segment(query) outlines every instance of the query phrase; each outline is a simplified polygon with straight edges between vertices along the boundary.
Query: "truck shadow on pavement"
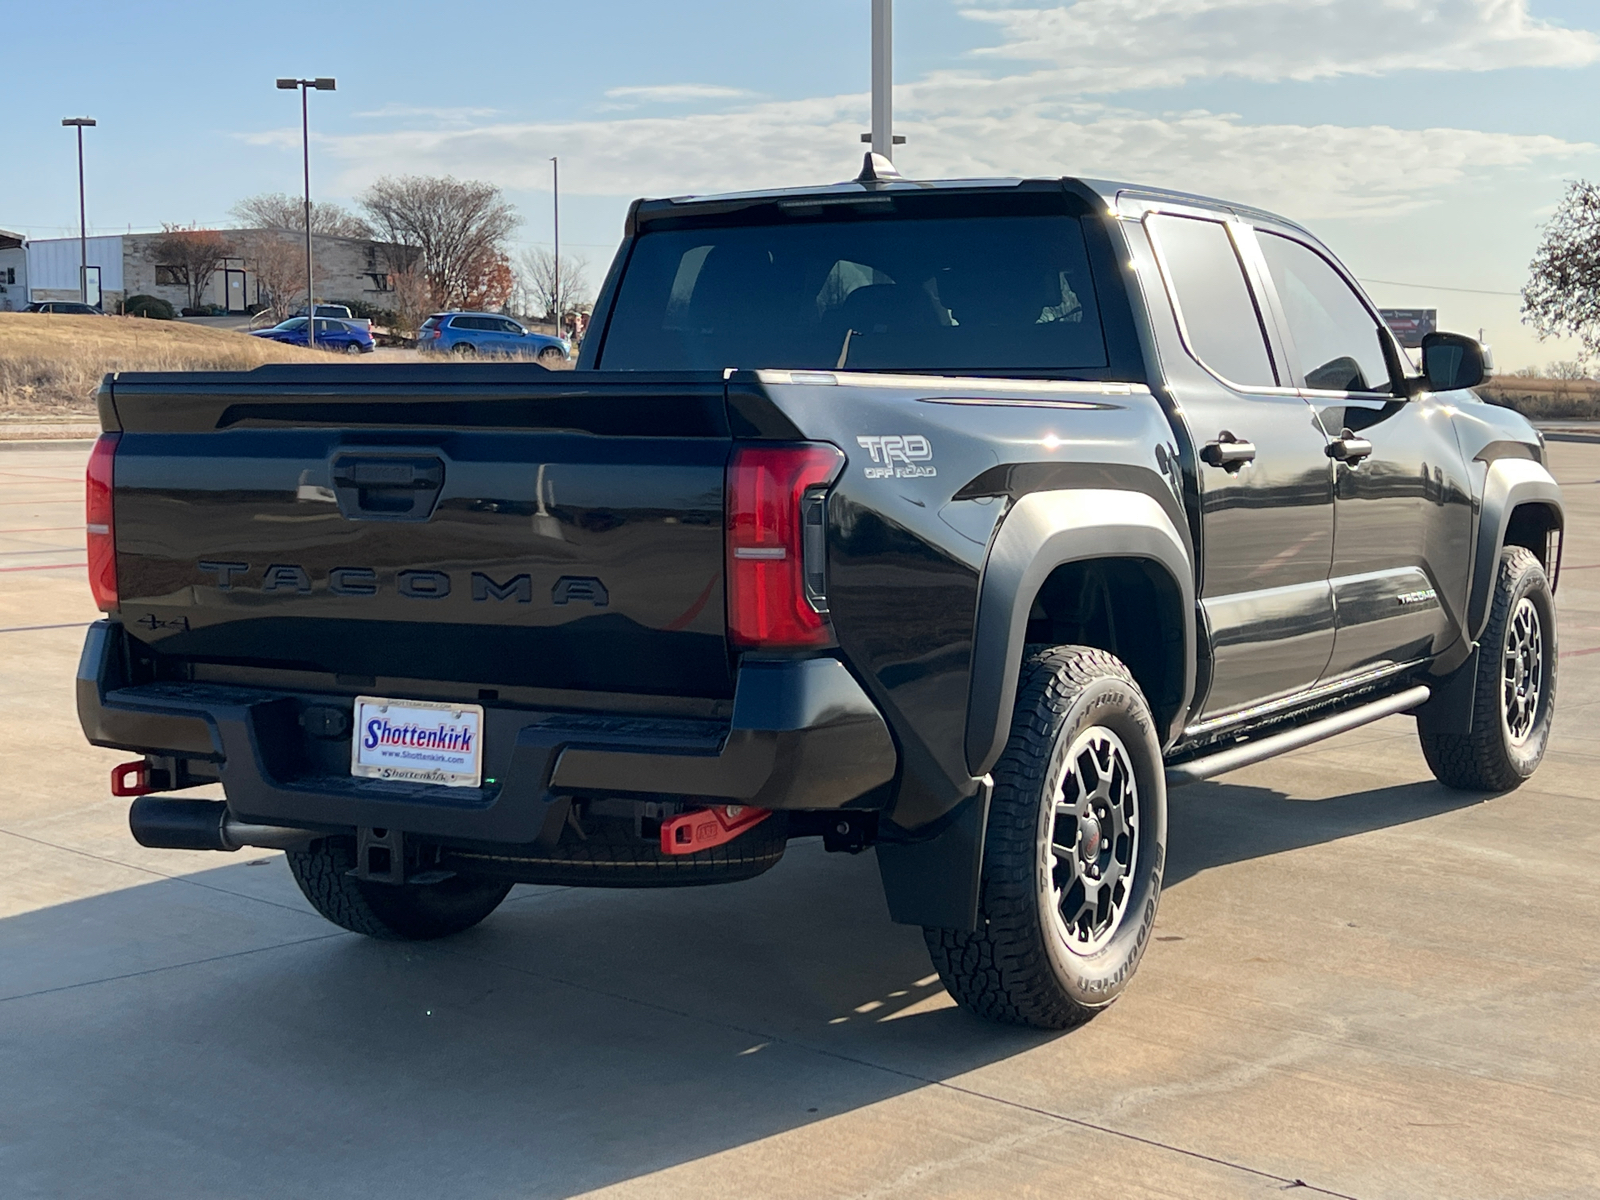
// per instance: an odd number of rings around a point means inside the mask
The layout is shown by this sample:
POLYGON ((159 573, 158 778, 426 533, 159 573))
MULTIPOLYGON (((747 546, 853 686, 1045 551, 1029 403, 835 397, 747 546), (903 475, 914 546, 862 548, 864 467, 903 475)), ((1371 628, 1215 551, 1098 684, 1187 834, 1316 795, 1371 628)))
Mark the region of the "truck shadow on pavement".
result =
MULTIPOLYGON (((828 1140, 817 1123, 1069 1038, 1052 1053, 1067 1067, 1084 1053, 1070 1039, 1100 1034, 1050 1034, 991 1026, 956 1010, 938 985, 918 931, 889 923, 872 856, 825 855, 816 843, 798 843, 772 873, 741 885, 651 892, 521 888, 482 927, 444 943, 377 944, 333 929, 304 906, 279 859, 252 860, 0 920, 0 1068, 8 1082, 0 1112, 12 1195, 335 1194, 436 1197, 470 1182, 469 1195, 567 1195, 646 1176, 779 1135, 828 1140), (95 1128, 95 1155, 74 1157, 82 1129, 95 1128)), ((1385 788, 1319 801, 1297 801, 1265 789, 1205 783, 1173 793, 1169 887, 1207 869, 1421 819, 1481 801, 1427 785, 1385 788)))
POLYGON ((1207 781, 1169 791, 1169 846, 1165 884, 1168 889, 1204 870, 1414 822, 1483 803, 1495 797, 1491 794, 1453 791, 1431 780, 1371 789, 1322 799, 1293 798, 1275 789, 1207 781))

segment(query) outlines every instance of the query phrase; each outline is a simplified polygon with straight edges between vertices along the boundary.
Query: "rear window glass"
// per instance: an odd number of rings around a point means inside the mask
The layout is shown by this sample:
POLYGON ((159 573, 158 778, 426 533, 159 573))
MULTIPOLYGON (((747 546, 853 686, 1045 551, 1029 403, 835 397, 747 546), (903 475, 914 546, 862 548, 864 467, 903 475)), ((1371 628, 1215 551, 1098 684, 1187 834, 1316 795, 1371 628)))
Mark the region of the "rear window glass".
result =
POLYGON ((422 324, 421 328, 424 330, 431 330, 437 328, 439 324, 439 318, 430 316, 422 324))
POLYGON ((1080 219, 1068 216, 986 216, 972 217, 798 223, 645 232, 628 263, 599 364, 608 369, 710 370, 730 367, 887 370, 1090 369, 1108 365, 1080 219))

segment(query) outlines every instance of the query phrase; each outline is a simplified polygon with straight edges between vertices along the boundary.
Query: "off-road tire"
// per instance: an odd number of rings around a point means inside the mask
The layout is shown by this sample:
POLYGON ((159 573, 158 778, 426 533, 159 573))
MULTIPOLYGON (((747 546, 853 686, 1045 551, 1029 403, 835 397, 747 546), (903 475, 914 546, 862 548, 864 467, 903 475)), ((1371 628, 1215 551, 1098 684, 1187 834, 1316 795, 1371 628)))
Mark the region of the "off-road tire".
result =
POLYGON ((395 885, 358 880, 348 873, 357 865, 353 838, 326 838, 287 852, 288 865, 303 895, 322 916, 345 929, 377 939, 400 941, 431 940, 459 933, 479 923, 497 908, 511 889, 511 882, 458 874, 436 883, 395 885))
POLYGON ((1538 558, 1529 549, 1513 546, 1501 551, 1488 622, 1479 643, 1470 733, 1432 732, 1419 720, 1419 737, 1425 758, 1436 778, 1450 788, 1469 791, 1506 792, 1519 786, 1537 770, 1547 748, 1555 710, 1557 664, 1559 659, 1554 604, 1548 579, 1538 558), (1541 678, 1530 730, 1522 737, 1514 737, 1507 718, 1507 642, 1517 637, 1516 618, 1522 600, 1528 601, 1537 618, 1541 645, 1541 678))
POLYGON ((1001 1022, 1054 1030, 1079 1025, 1116 1000, 1134 973, 1150 936, 1159 900, 1166 845, 1166 799, 1163 763, 1152 714, 1133 676, 1117 657, 1098 649, 1068 646, 1030 649, 1023 661, 1009 740, 992 773, 994 784, 985 842, 978 928, 974 933, 926 927, 924 934, 934 965, 951 996, 975 1014, 1001 1022), (1070 947, 1051 892, 1059 861, 1050 846, 1057 780, 1072 780, 1065 758, 1075 743, 1109 729, 1123 748, 1137 786, 1137 824, 1130 836, 1136 847, 1127 878, 1129 889, 1119 916, 1101 935, 1104 940, 1085 954, 1070 947))

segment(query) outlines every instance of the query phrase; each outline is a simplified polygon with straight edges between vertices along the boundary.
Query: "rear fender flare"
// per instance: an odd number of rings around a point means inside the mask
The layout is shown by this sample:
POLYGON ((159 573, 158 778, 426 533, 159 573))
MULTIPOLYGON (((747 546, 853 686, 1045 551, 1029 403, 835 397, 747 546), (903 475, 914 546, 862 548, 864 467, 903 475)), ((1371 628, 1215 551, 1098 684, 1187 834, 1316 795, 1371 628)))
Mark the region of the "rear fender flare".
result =
MULTIPOLYGON (((1519 457, 1502 457, 1488 463, 1479 520, 1467 615, 1467 633, 1470 641, 1475 642, 1481 637, 1488 620, 1492 588, 1497 577, 1499 560, 1513 513, 1520 506, 1533 502, 1554 509, 1558 529, 1564 527, 1564 512, 1559 485, 1542 463, 1519 457)), ((1546 564, 1554 579, 1556 563, 1546 564)))
MULTIPOLYGON (((1035 596, 1051 573, 1063 564, 1102 558, 1134 558, 1152 561, 1165 571, 1181 598, 1183 631, 1183 695, 1172 722, 1180 729, 1192 700, 1196 661, 1195 586, 1186 543, 1160 504, 1146 493, 1111 489, 1075 489, 1032 493, 1020 498, 1006 515, 992 543, 980 586, 965 742, 968 767, 974 778, 986 775, 1003 752, 1014 707, 1030 609, 1035 596)), ((1170 741, 1170 729, 1161 740, 1170 741)))

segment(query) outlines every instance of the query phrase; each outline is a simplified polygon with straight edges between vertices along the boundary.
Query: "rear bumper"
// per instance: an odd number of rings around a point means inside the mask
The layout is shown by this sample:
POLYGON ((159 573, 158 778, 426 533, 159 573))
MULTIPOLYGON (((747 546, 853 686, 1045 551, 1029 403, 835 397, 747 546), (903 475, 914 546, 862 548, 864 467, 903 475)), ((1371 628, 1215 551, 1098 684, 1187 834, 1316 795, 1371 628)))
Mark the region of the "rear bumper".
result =
POLYGON ((360 779, 347 774, 349 733, 322 739, 306 730, 308 711, 343 710, 347 729, 351 697, 205 684, 127 682, 120 627, 104 620, 90 627, 76 681, 80 723, 92 744, 188 761, 187 777, 219 776, 232 813, 239 821, 337 831, 358 827, 391 828, 437 840, 526 844, 555 836, 570 796, 688 796, 776 809, 840 808, 894 778, 897 753, 882 716, 839 660, 747 661, 739 669, 731 722, 669 719, 489 707, 485 714, 485 778, 497 781, 476 790, 360 779))

